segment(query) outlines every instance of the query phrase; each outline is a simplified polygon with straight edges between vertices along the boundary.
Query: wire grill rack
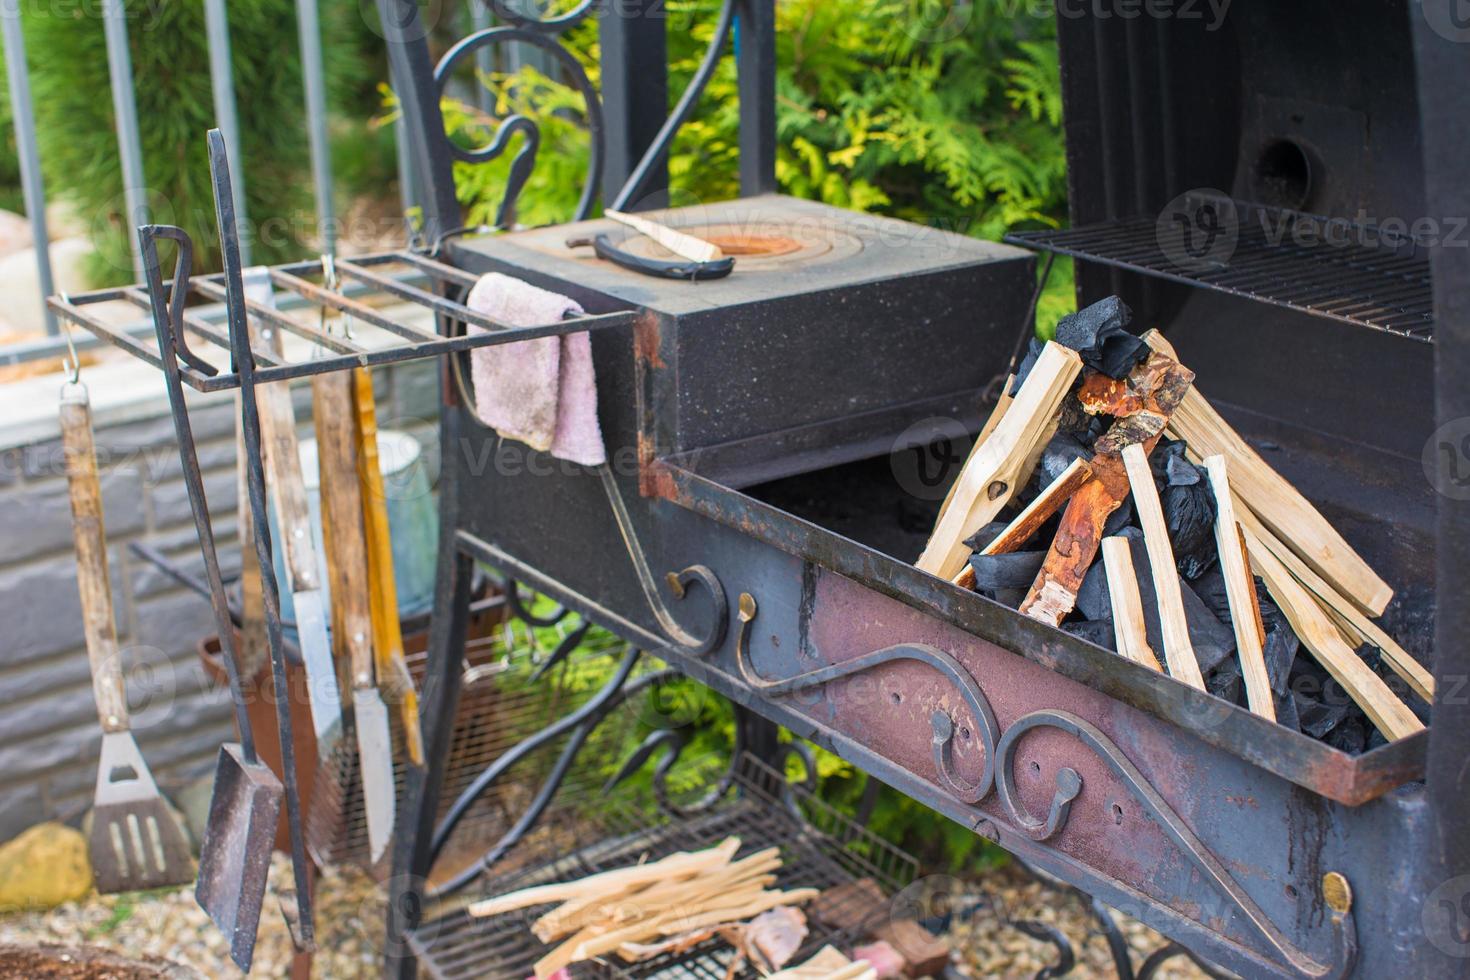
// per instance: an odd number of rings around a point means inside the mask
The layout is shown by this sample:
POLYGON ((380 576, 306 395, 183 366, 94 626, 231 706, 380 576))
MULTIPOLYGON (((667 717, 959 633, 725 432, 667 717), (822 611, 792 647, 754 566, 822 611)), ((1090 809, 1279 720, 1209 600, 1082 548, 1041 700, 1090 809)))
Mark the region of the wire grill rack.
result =
POLYGON ((1430 267, 1422 245, 1413 238, 1363 224, 1258 206, 1212 196, 1190 196, 1180 205, 1177 215, 1133 218, 1065 229, 1021 232, 1005 236, 1007 242, 1234 295, 1330 319, 1365 326, 1432 343, 1434 326, 1430 267))
MULTIPOLYGON (((829 888, 867 877, 890 896, 913 880, 918 866, 915 859, 855 823, 752 757, 745 755, 731 791, 707 811, 678 818, 657 810, 652 799, 639 794, 605 796, 592 787, 544 818, 540 828, 510 856, 516 866, 487 877, 477 891, 491 896, 538 884, 567 880, 663 857, 676 852, 709 848, 732 834, 742 840, 739 856, 769 847, 779 847, 783 862, 775 888, 829 888)), ((473 919, 461 907, 428 920, 408 937, 422 969, 439 980, 458 978, 503 978, 521 980, 533 974, 534 963, 551 949, 533 936, 529 924, 553 905, 545 905, 498 916, 473 919)), ((573 977, 725 980, 734 952, 722 939, 711 939, 688 950, 630 964, 613 958, 576 963, 569 969, 573 977)), ((863 937, 808 916, 809 934, 792 962, 799 962, 829 943, 848 948, 863 937)), ((740 975, 754 976, 749 967, 740 975)))
MULTIPOLYGON (((516 620, 500 620, 502 605, 497 597, 474 606, 464 656, 462 690, 455 716, 440 801, 439 818, 480 773, 518 742, 542 727, 548 720, 575 709, 586 694, 564 689, 555 672, 534 684, 528 680, 546 654, 545 644, 563 638, 577 628, 569 619, 541 631, 542 639, 516 620)), ((313 858, 320 864, 352 863, 384 878, 391 872, 387 856, 375 866, 371 859, 355 738, 342 738, 335 753, 320 767, 307 813, 306 834, 313 858)), ((450 850, 435 867, 439 874, 451 873, 478 856, 511 826, 536 788, 537 779, 549 762, 533 758, 481 795, 457 827, 450 850)), ((585 636, 572 658, 580 663, 622 652, 623 641, 596 629, 585 636)), ((399 716, 390 712, 394 750, 395 800, 403 801, 405 751, 399 716)), ((417 685, 422 688, 426 659, 423 647, 426 635, 410 638, 405 659, 417 685)), ((614 725, 599 734, 609 740, 622 733, 614 725)), ((585 747, 585 759, 596 761, 596 745, 585 747)))
MULTIPOLYGON (((245 297, 238 300, 250 318, 310 342, 308 357, 293 362, 262 346, 254 348, 256 383, 295 379, 333 371, 420 359, 535 338, 632 324, 634 312, 590 314, 548 324, 512 327, 468 308, 464 304, 419 285, 414 279, 466 294, 478 278, 419 252, 401 250, 333 261, 335 273, 363 288, 350 297, 326 285, 322 262, 307 261, 270 267, 267 271, 272 287, 305 300, 306 309, 287 312, 245 297), (455 336, 444 336, 421 323, 424 312, 478 329, 455 336), (355 336, 331 332, 322 327, 326 316, 351 315, 355 336), (383 300, 419 307, 417 317, 390 316, 381 308, 383 300)), ((150 312, 150 291, 142 285, 48 297, 48 307, 65 322, 77 324, 107 342, 162 370, 163 362, 154 339, 138 339, 96 314, 97 305, 121 301, 150 312)), ((180 349, 182 381, 201 392, 235 389, 240 385, 237 373, 194 354, 185 343, 180 349)), ((184 309, 176 326, 184 335, 226 352, 231 349, 228 330, 184 309)), ((209 302, 230 302, 225 273, 183 277, 185 298, 195 296, 209 302)), ((161 281, 160 310, 172 305, 175 281, 161 281)))

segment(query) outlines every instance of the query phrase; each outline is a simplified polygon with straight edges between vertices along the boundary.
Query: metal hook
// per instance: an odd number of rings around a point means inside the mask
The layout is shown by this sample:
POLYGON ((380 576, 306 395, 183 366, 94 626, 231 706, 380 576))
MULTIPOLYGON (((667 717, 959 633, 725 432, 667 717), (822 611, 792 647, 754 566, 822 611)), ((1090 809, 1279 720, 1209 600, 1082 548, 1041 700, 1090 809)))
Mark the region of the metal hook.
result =
MULTIPOLYGON (((63 358, 63 369, 70 374, 66 385, 80 385, 80 362, 78 353, 74 345, 70 319, 62 316, 61 321, 64 337, 68 351, 68 356, 63 358)), ((71 306, 72 302, 65 290, 59 293, 62 300, 66 305, 71 306)))
MULTIPOLYGON (((321 262, 323 273, 323 281, 326 288, 337 293, 341 293, 340 282, 335 267, 335 257, 329 253, 322 253, 321 262)), ((350 340, 354 338, 352 315, 344 313, 342 317, 344 336, 350 340)), ((325 324, 327 307, 323 305, 321 311, 322 320, 325 324)))

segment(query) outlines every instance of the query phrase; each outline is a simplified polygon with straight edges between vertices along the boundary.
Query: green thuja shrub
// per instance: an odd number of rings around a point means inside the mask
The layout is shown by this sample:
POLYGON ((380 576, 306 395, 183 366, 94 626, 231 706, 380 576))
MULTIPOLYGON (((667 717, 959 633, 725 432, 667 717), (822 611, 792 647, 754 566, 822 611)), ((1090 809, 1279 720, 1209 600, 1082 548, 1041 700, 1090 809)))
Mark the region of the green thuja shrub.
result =
MULTIPOLYGON (((131 221, 127 218, 100 6, 75 0, 22 0, 42 163, 49 197, 69 200, 87 226, 97 252, 92 274, 101 282, 131 281, 131 221)), ((307 255, 317 230, 309 176, 306 128, 295 11, 291 0, 230 0, 227 6, 243 159, 231 161, 235 174, 243 176, 253 261, 270 262, 307 255)), ((173 0, 125 0, 145 180, 152 221, 181 225, 194 239, 197 266, 216 268, 219 258, 204 132, 215 124, 202 3, 173 0)), ((350 47, 370 39, 355 2, 336 0, 323 7, 323 39, 347 38, 350 42, 327 45, 328 86, 336 97, 364 84, 357 54, 350 47)))

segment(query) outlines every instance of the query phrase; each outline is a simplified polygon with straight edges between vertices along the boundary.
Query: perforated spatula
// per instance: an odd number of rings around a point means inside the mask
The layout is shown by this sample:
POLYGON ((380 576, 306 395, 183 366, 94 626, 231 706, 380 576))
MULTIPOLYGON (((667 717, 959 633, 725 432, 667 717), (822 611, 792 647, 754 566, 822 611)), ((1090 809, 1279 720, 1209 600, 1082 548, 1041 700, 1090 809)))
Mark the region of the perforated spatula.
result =
POLYGON ((104 894, 185 884, 194 878, 194 866, 188 841, 156 785, 131 732, 107 567, 107 554, 89 400, 85 386, 71 382, 62 391, 60 417, 73 522, 79 591, 96 703, 103 732, 89 848, 96 888, 104 894))

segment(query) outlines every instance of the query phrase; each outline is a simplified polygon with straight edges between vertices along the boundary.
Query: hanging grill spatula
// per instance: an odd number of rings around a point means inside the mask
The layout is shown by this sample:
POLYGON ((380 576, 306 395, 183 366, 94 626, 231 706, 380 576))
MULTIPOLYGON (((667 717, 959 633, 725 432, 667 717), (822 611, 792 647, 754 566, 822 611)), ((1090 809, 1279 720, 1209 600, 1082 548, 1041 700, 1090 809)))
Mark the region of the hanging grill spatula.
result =
POLYGON ((62 389, 60 419, 72 513, 79 588, 87 649, 92 671, 94 693, 103 732, 89 850, 96 887, 104 894, 185 884, 193 879, 194 867, 188 839, 158 790, 129 726, 129 714, 112 605, 101 499, 88 394, 84 385, 74 380, 62 389))

